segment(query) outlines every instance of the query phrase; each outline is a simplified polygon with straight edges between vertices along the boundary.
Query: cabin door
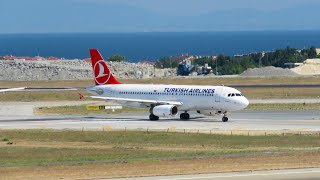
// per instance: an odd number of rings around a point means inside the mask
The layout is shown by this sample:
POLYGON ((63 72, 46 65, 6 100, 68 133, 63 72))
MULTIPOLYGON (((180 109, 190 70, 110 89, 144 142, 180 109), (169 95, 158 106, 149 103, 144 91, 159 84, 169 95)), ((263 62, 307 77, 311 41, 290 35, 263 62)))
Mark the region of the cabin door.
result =
POLYGON ((215 89, 215 102, 221 102, 221 98, 223 91, 223 87, 217 87, 219 88, 215 89))

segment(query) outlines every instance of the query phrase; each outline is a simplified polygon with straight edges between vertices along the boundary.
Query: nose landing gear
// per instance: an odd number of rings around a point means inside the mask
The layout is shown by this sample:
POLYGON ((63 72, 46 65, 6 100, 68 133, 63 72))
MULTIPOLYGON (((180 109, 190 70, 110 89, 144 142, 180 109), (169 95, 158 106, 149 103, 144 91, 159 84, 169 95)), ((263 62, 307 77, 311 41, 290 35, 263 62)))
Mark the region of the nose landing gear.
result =
POLYGON ((223 122, 227 122, 228 121, 227 112, 224 112, 223 115, 222 120, 223 122))
POLYGON ((228 121, 228 117, 224 116, 222 119, 223 122, 227 122, 228 121))

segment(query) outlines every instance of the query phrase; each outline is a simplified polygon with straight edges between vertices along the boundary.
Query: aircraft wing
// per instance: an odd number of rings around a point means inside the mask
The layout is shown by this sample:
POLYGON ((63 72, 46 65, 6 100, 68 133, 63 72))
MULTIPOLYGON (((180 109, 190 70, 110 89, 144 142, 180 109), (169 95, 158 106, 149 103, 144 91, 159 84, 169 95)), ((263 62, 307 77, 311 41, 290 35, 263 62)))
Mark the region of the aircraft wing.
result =
POLYGON ((184 104, 182 102, 172 101, 161 101, 155 100, 139 99, 123 98, 110 97, 94 96, 89 96, 92 98, 98 99, 111 100, 115 101, 130 102, 135 102, 149 104, 160 104, 173 105, 180 106, 184 104))
POLYGON ((0 92, 16 91, 23 90, 25 89, 25 87, 21 87, 19 88, 15 88, 1 89, 0 92))

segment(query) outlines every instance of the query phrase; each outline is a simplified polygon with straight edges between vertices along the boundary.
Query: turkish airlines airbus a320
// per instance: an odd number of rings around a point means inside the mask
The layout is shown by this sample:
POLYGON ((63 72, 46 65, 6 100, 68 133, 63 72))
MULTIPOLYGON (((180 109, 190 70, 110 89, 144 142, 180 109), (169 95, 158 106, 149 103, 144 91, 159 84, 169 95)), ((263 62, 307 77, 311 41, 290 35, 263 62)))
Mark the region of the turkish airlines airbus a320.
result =
POLYGON ((211 116, 218 115, 223 115, 222 120, 224 122, 228 121, 227 112, 239 110, 246 108, 250 102, 238 90, 230 87, 222 86, 206 86, 184 85, 166 85, 126 84, 122 84, 114 77, 97 49, 91 49, 90 52, 93 70, 94 72, 96 86, 91 86, 84 89, 95 95, 90 97, 101 99, 114 101, 124 105, 133 107, 150 108, 149 120, 155 121, 159 119, 159 117, 176 116, 180 111, 180 119, 186 120, 190 118, 189 111, 196 111, 202 114, 211 116))

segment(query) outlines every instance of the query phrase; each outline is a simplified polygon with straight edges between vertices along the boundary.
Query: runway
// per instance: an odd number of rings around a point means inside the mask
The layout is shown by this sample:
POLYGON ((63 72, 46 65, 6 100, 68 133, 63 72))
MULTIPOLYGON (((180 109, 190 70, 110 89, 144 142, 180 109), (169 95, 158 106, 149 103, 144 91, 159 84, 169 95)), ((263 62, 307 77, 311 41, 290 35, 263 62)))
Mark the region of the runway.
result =
POLYGON ((213 179, 226 180, 257 180, 255 179, 264 180, 280 180, 278 179, 285 180, 318 180, 320 176, 320 169, 316 168, 312 169, 294 169, 284 170, 262 171, 256 171, 252 172, 250 171, 246 172, 226 173, 199 174, 187 175, 165 176, 148 177, 128 178, 121 178, 117 180, 138 180, 136 179, 143 180, 164 180, 168 179, 175 180, 209 180, 213 179))
POLYGON ((84 128, 88 130, 99 130, 103 129, 110 130, 125 129, 136 130, 147 129, 162 130, 166 129, 175 130, 199 130, 203 131, 210 130, 229 130, 234 131, 249 130, 270 131, 274 130, 291 131, 309 131, 320 132, 320 112, 315 110, 309 111, 248 111, 244 110, 242 111, 234 112, 229 115, 229 122, 222 122, 220 116, 210 117, 195 113, 190 113, 191 119, 187 121, 180 120, 178 116, 171 118, 162 118, 158 121, 149 121, 148 117, 148 113, 133 113, 93 115, 65 115, 43 116, 0 116, 0 129, 73 129, 78 130, 84 128))

